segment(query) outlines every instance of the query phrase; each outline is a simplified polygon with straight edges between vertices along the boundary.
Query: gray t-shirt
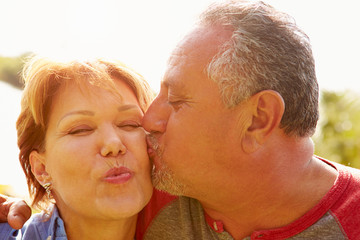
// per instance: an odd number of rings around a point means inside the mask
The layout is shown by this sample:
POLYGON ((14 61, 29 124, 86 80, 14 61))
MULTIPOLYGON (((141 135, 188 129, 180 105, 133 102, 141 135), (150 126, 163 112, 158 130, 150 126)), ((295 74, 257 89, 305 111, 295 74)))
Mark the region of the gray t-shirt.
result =
MULTIPOLYGON (((275 229, 255 231, 251 236, 245 238, 244 240, 257 239, 265 240, 266 239, 291 239, 295 240, 302 239, 331 239, 360 239, 360 171, 321 159, 327 163, 334 166, 338 171, 338 177, 333 186, 318 204, 304 215, 289 225, 275 229)), ((224 228, 221 222, 211 219, 204 211, 201 205, 197 200, 186 197, 174 197, 170 198, 157 196, 165 193, 155 191, 155 195, 151 202, 139 217, 142 226, 138 226, 140 234, 137 239, 153 240, 157 239, 184 240, 233 240, 232 236, 224 228), (146 229, 141 229, 144 225, 146 229), (144 215, 147 220, 144 220, 144 215)))

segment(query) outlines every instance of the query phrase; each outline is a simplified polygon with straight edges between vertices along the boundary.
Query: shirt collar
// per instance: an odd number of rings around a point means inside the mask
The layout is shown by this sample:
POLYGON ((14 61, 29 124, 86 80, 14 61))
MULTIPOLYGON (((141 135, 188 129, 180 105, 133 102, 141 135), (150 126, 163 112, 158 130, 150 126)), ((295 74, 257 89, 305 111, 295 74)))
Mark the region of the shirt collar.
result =
POLYGON ((47 239, 55 240, 63 240, 67 239, 66 233, 65 230, 64 223, 59 214, 59 212, 56 206, 54 204, 51 214, 51 216, 48 231, 47 233, 48 235, 47 239))
POLYGON ((204 212, 205 215, 205 219, 208 224, 215 232, 220 233, 224 232, 224 227, 223 222, 219 220, 215 220, 210 217, 206 212, 204 212))

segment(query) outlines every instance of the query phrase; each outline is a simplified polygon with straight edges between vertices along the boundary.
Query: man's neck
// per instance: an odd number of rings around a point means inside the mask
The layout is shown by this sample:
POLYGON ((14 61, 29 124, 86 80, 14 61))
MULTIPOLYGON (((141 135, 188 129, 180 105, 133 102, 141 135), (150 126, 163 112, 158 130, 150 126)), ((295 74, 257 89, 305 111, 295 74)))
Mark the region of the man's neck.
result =
POLYGON ((258 176, 260 183, 251 185, 247 192, 240 192, 236 189, 232 189, 226 193, 222 193, 221 196, 229 196, 226 198, 222 197, 220 201, 203 201, 199 199, 206 213, 214 219, 222 221, 226 230, 236 239, 242 239, 257 230, 271 229, 284 226, 294 221, 302 216, 319 202, 332 186, 337 176, 336 170, 324 163, 318 159, 310 157, 309 161, 305 162, 300 166, 282 169, 268 169, 268 171, 278 171, 280 174, 272 174, 266 177, 258 176))

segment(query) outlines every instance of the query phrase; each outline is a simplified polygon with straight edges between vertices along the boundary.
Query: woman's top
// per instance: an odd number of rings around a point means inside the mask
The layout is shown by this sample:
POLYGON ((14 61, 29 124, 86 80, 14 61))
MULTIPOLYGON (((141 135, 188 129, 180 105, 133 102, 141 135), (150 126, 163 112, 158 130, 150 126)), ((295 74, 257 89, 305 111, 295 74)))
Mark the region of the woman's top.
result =
POLYGON ((67 240, 67 238, 63 221, 59 215, 58 209, 54 205, 50 211, 51 215, 44 213, 38 213, 33 215, 25 224, 22 229, 18 230, 12 229, 8 223, 0 223, 0 239, 3 240, 50 240, 67 240))

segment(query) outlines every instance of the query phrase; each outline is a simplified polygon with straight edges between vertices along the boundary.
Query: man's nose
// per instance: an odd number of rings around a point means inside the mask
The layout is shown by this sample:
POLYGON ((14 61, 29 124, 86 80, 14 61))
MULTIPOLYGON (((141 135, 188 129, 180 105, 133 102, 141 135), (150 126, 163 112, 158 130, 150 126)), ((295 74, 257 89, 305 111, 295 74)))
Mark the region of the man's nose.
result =
POLYGON ((163 99, 159 96, 154 99, 154 100, 146 112, 144 116, 142 121, 142 125, 146 131, 150 132, 151 133, 163 133, 166 131, 167 123, 170 112, 170 107, 168 103, 163 99))

